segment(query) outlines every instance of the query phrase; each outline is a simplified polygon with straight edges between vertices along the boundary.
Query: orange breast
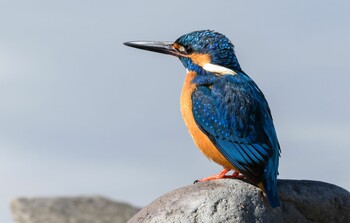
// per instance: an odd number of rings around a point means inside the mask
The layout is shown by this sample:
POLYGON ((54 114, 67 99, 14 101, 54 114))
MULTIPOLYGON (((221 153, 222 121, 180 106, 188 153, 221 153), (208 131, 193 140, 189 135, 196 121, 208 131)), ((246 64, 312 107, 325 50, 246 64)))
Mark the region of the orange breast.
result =
POLYGON ((202 152, 207 157, 225 168, 231 169, 235 170, 234 166, 221 154, 215 146, 205 134, 200 130, 195 121, 193 116, 192 107, 192 101, 191 96, 196 87, 192 82, 192 81, 196 74, 195 72, 190 71, 188 73, 183 86, 180 102, 182 116, 187 127, 196 145, 202 152))

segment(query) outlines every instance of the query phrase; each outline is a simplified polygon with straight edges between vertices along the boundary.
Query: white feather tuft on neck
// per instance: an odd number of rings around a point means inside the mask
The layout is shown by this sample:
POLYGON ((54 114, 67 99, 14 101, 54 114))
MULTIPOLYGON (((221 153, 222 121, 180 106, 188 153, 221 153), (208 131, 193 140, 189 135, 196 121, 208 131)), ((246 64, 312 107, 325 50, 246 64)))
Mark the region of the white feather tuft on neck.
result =
POLYGON ((207 71, 221 75, 228 74, 232 75, 236 75, 237 74, 236 72, 232 70, 222 66, 209 63, 207 63, 203 65, 203 69, 207 71))

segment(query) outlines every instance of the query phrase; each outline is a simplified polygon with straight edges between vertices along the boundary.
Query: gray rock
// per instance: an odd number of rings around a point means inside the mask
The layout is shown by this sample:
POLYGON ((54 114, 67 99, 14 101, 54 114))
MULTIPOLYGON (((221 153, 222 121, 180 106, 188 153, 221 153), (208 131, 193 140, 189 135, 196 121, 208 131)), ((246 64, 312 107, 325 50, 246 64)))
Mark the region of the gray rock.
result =
POLYGON ((127 223, 146 222, 156 223, 161 222, 183 223, 192 222, 228 223, 231 222, 292 222, 323 222, 327 223, 338 222, 350 223, 350 192, 337 186, 326 183, 313 181, 279 180, 278 185, 278 192, 281 203, 281 207, 273 209, 268 206, 266 198, 262 194, 261 190, 243 181, 230 179, 222 179, 203 183, 199 183, 181 188, 168 193, 153 202, 138 213, 127 223))
POLYGON ((97 196, 92 197, 59 198, 20 198, 13 200, 12 205, 11 203, 14 222, 19 223, 126 223, 132 216, 136 214, 139 209, 124 203, 115 202, 105 198, 97 196))

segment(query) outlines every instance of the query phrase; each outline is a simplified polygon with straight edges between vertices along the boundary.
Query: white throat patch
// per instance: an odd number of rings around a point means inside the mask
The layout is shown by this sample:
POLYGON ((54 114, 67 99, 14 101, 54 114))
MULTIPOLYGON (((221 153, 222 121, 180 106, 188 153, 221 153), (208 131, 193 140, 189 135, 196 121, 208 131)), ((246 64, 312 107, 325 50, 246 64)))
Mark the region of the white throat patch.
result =
POLYGON ((222 66, 209 63, 207 63, 203 65, 202 68, 207 71, 217 74, 221 75, 228 74, 232 75, 236 75, 237 73, 232 70, 222 66))

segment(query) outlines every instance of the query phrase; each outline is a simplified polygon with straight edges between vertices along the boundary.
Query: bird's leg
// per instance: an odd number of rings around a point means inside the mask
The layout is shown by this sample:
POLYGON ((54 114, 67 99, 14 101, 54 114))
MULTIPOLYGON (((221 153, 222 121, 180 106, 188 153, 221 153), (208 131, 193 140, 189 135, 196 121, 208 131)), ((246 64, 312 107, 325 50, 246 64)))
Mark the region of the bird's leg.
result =
POLYGON ((231 171, 230 170, 225 168, 225 169, 220 172, 219 174, 210 176, 205 178, 200 179, 195 181, 195 183, 199 182, 203 182, 210 181, 212 180, 225 178, 227 172, 231 171))
POLYGON ((240 173, 236 171, 235 170, 231 176, 227 176, 225 177, 230 178, 243 179, 246 178, 242 175, 240 175, 240 173))
POLYGON ((210 176, 199 180, 196 180, 195 183, 199 182, 203 182, 219 179, 227 178, 231 178, 244 179, 244 176, 239 174, 240 173, 235 171, 232 175, 227 175, 225 174, 231 170, 231 169, 226 168, 219 173, 220 174, 210 176))

